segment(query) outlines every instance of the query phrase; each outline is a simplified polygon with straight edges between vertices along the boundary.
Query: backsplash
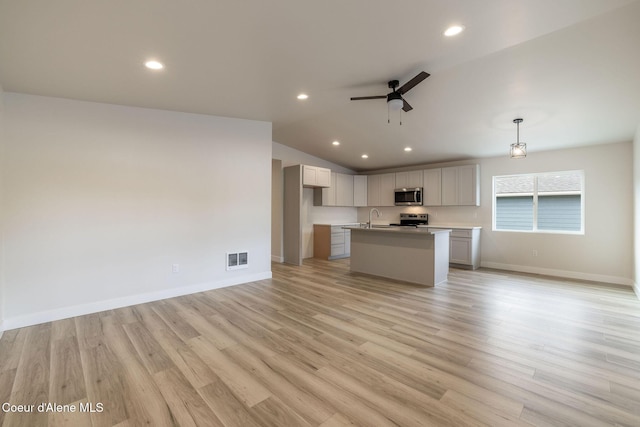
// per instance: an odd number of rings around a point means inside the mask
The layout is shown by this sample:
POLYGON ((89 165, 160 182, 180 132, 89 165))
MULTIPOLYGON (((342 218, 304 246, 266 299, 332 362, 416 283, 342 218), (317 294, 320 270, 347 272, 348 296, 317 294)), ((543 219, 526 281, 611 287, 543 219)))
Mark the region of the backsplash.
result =
MULTIPOLYGON (((412 206, 408 207, 377 207, 382 215, 379 219, 374 215, 372 221, 375 224, 399 223, 400 213, 425 213, 429 214, 429 224, 435 225, 439 224, 482 225, 483 220, 481 208, 473 206, 457 206, 431 207, 412 206)), ((358 222, 368 223, 370 208, 357 208, 357 214, 358 222)))

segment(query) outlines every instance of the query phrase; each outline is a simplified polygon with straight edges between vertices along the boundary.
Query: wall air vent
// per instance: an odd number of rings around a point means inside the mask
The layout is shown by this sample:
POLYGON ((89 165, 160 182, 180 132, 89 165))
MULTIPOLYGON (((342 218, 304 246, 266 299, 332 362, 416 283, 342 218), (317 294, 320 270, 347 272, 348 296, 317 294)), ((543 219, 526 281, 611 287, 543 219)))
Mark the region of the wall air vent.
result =
POLYGON ((226 252, 226 271, 239 269, 248 268, 248 251, 243 251, 239 252, 226 252))

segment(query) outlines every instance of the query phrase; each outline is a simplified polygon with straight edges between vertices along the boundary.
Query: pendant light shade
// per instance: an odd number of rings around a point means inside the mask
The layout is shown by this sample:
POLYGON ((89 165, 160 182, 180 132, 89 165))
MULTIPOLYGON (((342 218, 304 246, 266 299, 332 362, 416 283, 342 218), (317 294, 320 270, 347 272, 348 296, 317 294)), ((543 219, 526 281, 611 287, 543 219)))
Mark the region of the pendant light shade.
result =
POLYGON ((525 158, 527 154, 527 149, 525 143, 520 142, 519 137, 519 124, 524 120, 521 118, 517 118, 512 121, 517 124, 517 142, 510 145, 510 157, 516 159, 521 158, 525 158))

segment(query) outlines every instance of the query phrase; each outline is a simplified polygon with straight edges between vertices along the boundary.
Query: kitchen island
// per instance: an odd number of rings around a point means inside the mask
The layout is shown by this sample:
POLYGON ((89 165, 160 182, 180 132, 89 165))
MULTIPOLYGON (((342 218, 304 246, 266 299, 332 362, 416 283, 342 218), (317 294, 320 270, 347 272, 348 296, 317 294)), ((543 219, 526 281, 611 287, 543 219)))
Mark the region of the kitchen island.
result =
POLYGON ((373 275, 429 286, 433 286, 447 280, 449 265, 449 229, 435 229, 404 227, 377 227, 372 228, 354 227, 344 227, 351 230, 351 271, 373 275))

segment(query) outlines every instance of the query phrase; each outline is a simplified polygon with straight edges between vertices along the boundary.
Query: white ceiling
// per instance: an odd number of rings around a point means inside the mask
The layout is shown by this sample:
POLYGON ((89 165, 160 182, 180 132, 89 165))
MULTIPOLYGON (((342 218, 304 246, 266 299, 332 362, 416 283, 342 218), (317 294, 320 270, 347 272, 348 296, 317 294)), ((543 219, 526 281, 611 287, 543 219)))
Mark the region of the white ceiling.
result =
POLYGON ((88 1, 84 0, 0 0, 0 85, 7 91, 260 120, 273 121, 273 140, 356 170, 364 170, 507 154, 509 144, 516 141, 514 118, 523 117, 520 133, 530 152, 582 145, 630 141, 640 121, 640 0, 329 0, 221 0, 215 1, 135 0, 88 1), (404 96, 415 110, 402 114, 402 126, 396 113, 389 124, 385 100, 349 101, 352 96, 383 95, 388 92, 386 81, 397 78, 402 84, 423 69, 432 75, 404 96), (454 39, 441 34, 451 23, 462 23, 467 29, 454 39), (147 71, 141 64, 151 57, 166 63, 162 72, 147 71), (307 92, 311 98, 303 102, 296 99, 298 92, 307 92), (339 148, 330 145, 335 138, 341 141, 339 148), (412 153, 404 153, 404 146, 414 147, 412 153))

